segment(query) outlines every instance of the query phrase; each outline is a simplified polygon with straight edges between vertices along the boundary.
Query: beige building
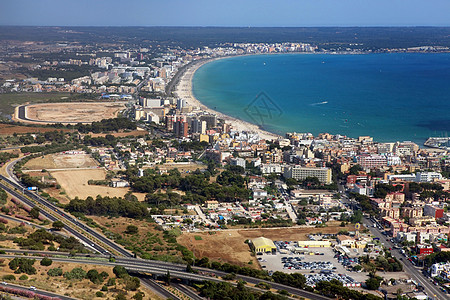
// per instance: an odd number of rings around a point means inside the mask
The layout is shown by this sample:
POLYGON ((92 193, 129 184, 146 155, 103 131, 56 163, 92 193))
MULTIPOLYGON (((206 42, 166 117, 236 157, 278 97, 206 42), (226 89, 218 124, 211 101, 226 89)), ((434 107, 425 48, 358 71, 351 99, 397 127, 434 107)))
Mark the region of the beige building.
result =
POLYGON ((290 166, 285 169, 284 174, 285 178, 293 178, 297 180, 303 180, 309 177, 314 177, 318 178, 321 183, 326 184, 332 184, 332 173, 330 168, 303 167, 299 166, 290 166))

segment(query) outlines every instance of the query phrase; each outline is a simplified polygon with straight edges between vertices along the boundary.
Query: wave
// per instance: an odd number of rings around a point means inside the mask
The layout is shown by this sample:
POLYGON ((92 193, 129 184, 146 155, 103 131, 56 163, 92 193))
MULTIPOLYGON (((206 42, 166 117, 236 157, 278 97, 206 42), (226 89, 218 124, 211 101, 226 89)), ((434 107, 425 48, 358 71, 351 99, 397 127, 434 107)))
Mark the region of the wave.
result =
POLYGON ((322 102, 321 102, 310 104, 312 106, 323 105, 328 104, 328 101, 324 101, 322 102))

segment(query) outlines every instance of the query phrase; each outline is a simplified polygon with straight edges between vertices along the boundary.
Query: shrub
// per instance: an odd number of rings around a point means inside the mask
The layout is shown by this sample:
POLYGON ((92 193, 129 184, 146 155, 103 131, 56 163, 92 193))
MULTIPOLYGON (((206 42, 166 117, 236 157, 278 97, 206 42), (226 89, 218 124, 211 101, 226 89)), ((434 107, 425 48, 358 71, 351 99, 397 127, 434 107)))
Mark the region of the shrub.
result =
POLYGON ((128 225, 126 228, 126 229, 125 233, 130 234, 137 234, 138 232, 138 227, 134 225, 128 225))
POLYGON ((113 273, 117 276, 115 277, 122 278, 129 274, 128 273, 124 267, 120 266, 115 266, 113 269, 113 273))
POLYGON ((46 257, 42 259, 40 263, 40 265, 45 266, 49 266, 51 265, 53 261, 50 259, 46 257))
POLYGON ((69 272, 64 273, 64 277, 69 280, 75 279, 80 280, 81 280, 86 277, 86 271, 79 267, 73 269, 69 272))
POLYGON ((13 275, 5 275, 1 278, 4 280, 7 280, 12 281, 16 280, 15 276, 13 275))
POLYGON ((125 289, 128 290, 134 291, 137 290, 140 286, 140 282, 139 278, 135 277, 130 277, 126 280, 125 289))
POLYGON ((57 268, 49 269, 47 273, 49 276, 54 277, 63 275, 63 270, 59 267, 57 268))
POLYGON ((20 280, 28 280, 28 276, 24 274, 25 275, 20 276, 19 279, 20 280))
POLYGON ((35 259, 19 258, 14 258, 14 259, 10 261, 9 265, 10 269, 16 271, 14 272, 18 274, 21 273, 25 273, 29 275, 31 275, 36 274, 36 270, 33 266, 34 262, 35 264, 35 259))
POLYGON ((97 291, 95 295, 97 296, 95 297, 103 297, 104 295, 101 291, 97 291))

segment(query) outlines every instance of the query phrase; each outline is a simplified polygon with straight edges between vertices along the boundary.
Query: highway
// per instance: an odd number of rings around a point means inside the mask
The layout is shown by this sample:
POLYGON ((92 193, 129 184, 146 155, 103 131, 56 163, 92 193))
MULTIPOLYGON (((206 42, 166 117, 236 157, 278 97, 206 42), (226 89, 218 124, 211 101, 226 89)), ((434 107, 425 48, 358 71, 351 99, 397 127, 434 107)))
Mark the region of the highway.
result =
MULTIPOLYGON (((51 221, 55 221, 59 219, 63 220, 65 223, 64 229, 71 234, 96 251, 109 257, 110 253, 106 247, 111 249, 122 257, 115 256, 117 262, 113 263, 104 261, 100 264, 111 266, 120 265, 124 266, 127 270, 138 273, 148 273, 156 275, 166 275, 168 270, 170 271, 172 276, 178 278, 197 281, 211 280, 219 282, 224 282, 216 277, 191 273, 186 273, 186 266, 164 262, 136 259, 132 259, 133 254, 128 251, 76 219, 70 216, 52 203, 43 198, 36 193, 29 191, 15 180, 12 173, 12 178, 10 179, 4 176, 0 175, 0 187, 30 207, 36 206, 36 202, 46 209, 41 209, 41 214, 51 221), (47 210, 52 211, 51 215, 47 210), (57 217, 52 214, 57 214, 57 217)), ((310 299, 315 299, 320 300, 329 298, 303 290, 272 282, 258 279, 246 276, 239 275, 236 277, 250 283, 256 284, 260 282, 265 282, 271 285, 274 289, 285 290, 292 294, 310 299)), ((200 271, 221 276, 226 275, 227 273, 209 269, 201 268, 194 268, 200 271)), ((82 259, 80 263, 92 263, 92 261, 82 259)), ((7 166, 12 170, 14 162, 7 166)), ((74 260, 66 259, 66 262, 74 262, 74 260)))
POLYGON ((391 254, 399 260, 403 265, 405 272, 412 277, 412 279, 424 287, 424 289, 428 296, 437 299, 449 299, 450 297, 446 294, 445 294, 427 278, 421 273, 421 269, 415 266, 401 254, 400 250, 394 248, 394 244, 385 236, 381 232, 378 228, 373 227, 373 222, 367 218, 363 218, 363 223, 370 231, 375 237, 379 238, 381 243, 384 243, 384 246, 392 249, 391 254))
POLYGON ((167 299, 180 300, 182 300, 181 299, 169 291, 167 290, 154 280, 149 278, 141 278, 141 282, 145 285, 150 289, 153 290, 162 297, 167 299))
MULTIPOLYGON (((38 289, 34 290, 31 291, 37 294, 45 296, 52 297, 55 299, 68 300, 73 300, 76 298, 73 298, 57 294, 38 289)), ((21 290, 29 292, 31 288, 27 287, 18 285, 10 283, 8 283, 2 282, 4 283, 0 283, 0 286, 5 287, 7 287, 21 290)))
POLYGON ((73 235, 91 248, 100 253, 109 253, 108 247, 119 254, 130 257, 134 255, 128 251, 127 251, 95 230, 90 228, 83 223, 65 213, 64 211, 40 196, 37 193, 29 191, 24 187, 9 179, 2 175, 0 175, 1 182, 0 183, 0 187, 2 188, 22 202, 31 207, 36 206, 36 203, 31 200, 32 199, 44 207, 46 207, 58 216, 58 218, 43 209, 42 208, 40 213, 53 222, 62 219, 65 223, 64 229, 68 232, 73 235), (80 232, 85 232, 92 237, 90 238, 80 232), (73 229, 78 227, 79 231, 73 229))
POLYGON ((176 283, 172 283, 171 285, 178 290, 189 297, 190 299, 197 300, 203 300, 206 299, 202 297, 193 291, 188 287, 182 284, 176 283))

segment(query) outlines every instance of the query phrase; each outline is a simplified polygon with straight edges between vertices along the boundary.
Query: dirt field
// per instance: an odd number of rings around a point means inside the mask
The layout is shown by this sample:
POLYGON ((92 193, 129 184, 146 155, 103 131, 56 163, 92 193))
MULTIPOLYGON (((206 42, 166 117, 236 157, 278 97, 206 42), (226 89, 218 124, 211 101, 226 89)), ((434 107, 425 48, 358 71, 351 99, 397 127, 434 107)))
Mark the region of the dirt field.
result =
MULTIPOLYGON (((105 180, 106 171, 102 169, 88 169, 86 170, 53 171, 51 174, 57 181, 61 185, 61 189, 65 191, 68 197, 72 199, 76 197, 83 199, 89 196, 96 197, 97 195, 115 197, 122 197, 130 190, 127 188, 115 188, 104 186, 88 185, 88 180, 105 180)), ((138 199, 142 201, 145 197, 145 193, 134 193, 138 199)))
POLYGON ((49 123, 90 123, 94 121, 99 121, 103 119, 112 118, 116 116, 119 111, 125 108, 124 103, 115 103, 107 102, 103 103, 95 102, 75 102, 69 103, 50 103, 30 105, 26 107, 26 117, 33 120, 45 121, 49 123))
POLYGON ((57 130, 58 131, 62 130, 66 132, 71 131, 67 129, 47 128, 35 127, 21 126, 8 124, 4 124, 0 123, 0 135, 11 135, 15 133, 20 134, 33 133, 37 133, 37 132, 41 133, 45 132, 49 132, 57 130))
POLYGON ((307 240, 307 235, 311 233, 336 233, 342 230, 354 230, 353 226, 345 227, 339 227, 340 222, 334 224, 330 222, 331 226, 322 228, 307 228, 303 227, 266 229, 232 229, 221 231, 217 231, 214 235, 208 232, 196 233, 184 233, 176 240, 181 244, 185 246, 194 253, 195 257, 207 257, 213 260, 249 266, 247 262, 253 261, 252 266, 257 267, 258 264, 255 258, 251 256, 251 252, 248 245, 244 243, 246 239, 251 239, 263 236, 273 240, 283 240, 290 241, 307 240), (195 236, 201 236, 203 240, 195 240, 195 236))
POLYGON ((66 154, 59 153, 55 154, 52 154, 41 157, 36 158, 29 161, 24 165, 23 170, 30 170, 53 169, 83 168, 97 167, 98 165, 97 161, 92 158, 89 154, 66 154))
POLYGON ((185 173, 192 172, 198 169, 202 170, 207 168, 207 165, 194 163, 184 164, 186 163, 166 163, 162 165, 158 165, 159 170, 168 170, 177 169, 181 173, 185 173))

